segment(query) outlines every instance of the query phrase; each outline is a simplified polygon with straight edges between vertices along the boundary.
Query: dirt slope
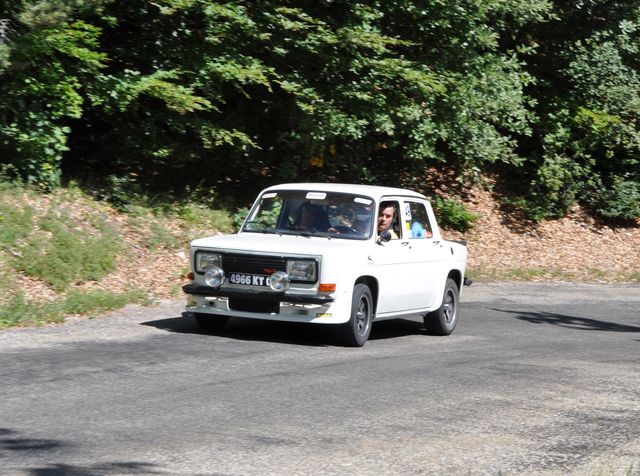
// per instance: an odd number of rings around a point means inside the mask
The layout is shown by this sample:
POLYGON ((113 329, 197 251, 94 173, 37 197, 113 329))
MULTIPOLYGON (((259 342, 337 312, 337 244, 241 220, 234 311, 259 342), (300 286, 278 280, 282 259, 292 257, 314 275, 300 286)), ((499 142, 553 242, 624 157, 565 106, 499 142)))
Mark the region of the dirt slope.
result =
MULTIPOLYGON (((501 210, 498 201, 486 190, 476 188, 469 191, 469 197, 466 203, 469 209, 478 214, 480 218, 473 230, 464 234, 469 243, 469 268, 474 275, 485 280, 526 279, 543 281, 556 280, 589 282, 640 281, 640 225, 629 228, 614 228, 597 222, 576 205, 567 217, 538 224, 524 224, 501 210)), ((459 238, 462 234, 448 232, 445 236, 459 238)))

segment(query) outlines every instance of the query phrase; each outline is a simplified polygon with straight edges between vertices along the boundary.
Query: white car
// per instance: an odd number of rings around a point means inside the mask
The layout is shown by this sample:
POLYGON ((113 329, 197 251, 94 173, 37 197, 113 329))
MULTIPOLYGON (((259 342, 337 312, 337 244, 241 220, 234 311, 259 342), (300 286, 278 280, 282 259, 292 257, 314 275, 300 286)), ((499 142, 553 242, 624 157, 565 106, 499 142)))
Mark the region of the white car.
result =
POLYGON ((186 315, 193 316, 201 328, 211 330, 221 329, 230 317, 338 325, 340 339, 344 345, 361 346, 367 341, 374 321, 393 318, 422 316, 428 331, 440 335, 447 335, 454 331, 458 318, 459 297, 463 285, 471 282, 465 278, 467 243, 443 240, 430 203, 422 194, 403 189, 363 185, 299 183, 272 186, 259 193, 238 234, 207 237, 191 241, 192 282, 182 287, 187 296, 186 315), (377 231, 383 211, 392 219, 388 230, 377 231))

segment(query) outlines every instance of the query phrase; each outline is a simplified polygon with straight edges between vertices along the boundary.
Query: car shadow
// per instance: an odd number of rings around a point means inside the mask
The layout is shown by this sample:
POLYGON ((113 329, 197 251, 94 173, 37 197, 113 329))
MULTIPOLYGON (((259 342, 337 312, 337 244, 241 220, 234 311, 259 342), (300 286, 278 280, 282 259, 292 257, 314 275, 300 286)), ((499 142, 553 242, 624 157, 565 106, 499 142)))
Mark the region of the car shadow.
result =
MULTIPOLYGON (((143 322, 139 324, 171 332, 183 334, 206 335, 218 336, 243 341, 259 341, 306 346, 339 346, 337 339, 337 326, 325 325, 285 322, 254 319, 230 318, 227 324, 222 330, 208 331, 200 329, 193 318, 188 316, 182 316, 143 322)), ((373 323, 372 329, 369 340, 381 340, 426 333, 423 323, 410 320, 395 319, 373 323)))
POLYGON ((381 321, 374 323, 369 340, 373 340, 390 339, 414 335, 426 334, 426 330, 423 321, 418 322, 413 320, 397 318, 399 319, 396 319, 381 321))
POLYGON ((534 324, 548 324, 571 329, 591 331, 622 332, 627 332, 636 333, 640 332, 640 327, 601 320, 560 314, 548 312, 534 312, 492 308, 495 311, 511 314, 517 319, 534 324))

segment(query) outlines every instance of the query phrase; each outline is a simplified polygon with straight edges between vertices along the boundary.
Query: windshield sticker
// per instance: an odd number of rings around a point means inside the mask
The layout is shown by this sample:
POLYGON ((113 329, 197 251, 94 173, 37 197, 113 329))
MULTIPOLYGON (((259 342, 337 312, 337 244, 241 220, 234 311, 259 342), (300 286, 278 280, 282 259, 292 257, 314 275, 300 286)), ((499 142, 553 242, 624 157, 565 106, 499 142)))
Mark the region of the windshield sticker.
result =
POLYGON ((324 192, 308 192, 306 196, 306 199, 311 200, 322 200, 326 198, 327 194, 324 192))
POLYGON ((369 206, 367 205, 371 205, 372 201, 371 199, 356 197, 355 199, 354 197, 354 202, 357 203, 363 204, 369 206))
POLYGON ((266 199, 273 198, 277 196, 277 193, 275 192, 271 192, 273 193, 267 193, 263 194, 262 198, 266 199))

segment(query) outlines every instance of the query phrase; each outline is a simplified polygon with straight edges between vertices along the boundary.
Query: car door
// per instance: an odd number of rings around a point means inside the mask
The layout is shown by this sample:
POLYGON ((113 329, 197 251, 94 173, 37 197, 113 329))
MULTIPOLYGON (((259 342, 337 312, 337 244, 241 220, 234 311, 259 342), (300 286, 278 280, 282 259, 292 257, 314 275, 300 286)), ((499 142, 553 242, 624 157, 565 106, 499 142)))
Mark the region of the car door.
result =
POLYGON ((413 280, 409 271, 413 258, 409 248, 409 244, 404 235, 406 235, 400 227, 399 211, 401 202, 397 199, 385 199, 384 203, 393 203, 396 208, 397 229, 398 239, 393 239, 387 242, 379 242, 374 245, 369 257, 371 265, 375 266, 379 284, 379 293, 377 311, 378 317, 386 314, 401 313, 408 308, 413 291, 413 280))
POLYGON ((409 310, 431 308, 438 304, 441 292, 440 288, 444 278, 444 261, 442 257, 443 249, 440 239, 434 239, 433 230, 427 207, 423 200, 405 199, 402 204, 402 222, 411 258, 411 282, 412 293, 409 303, 409 310))

